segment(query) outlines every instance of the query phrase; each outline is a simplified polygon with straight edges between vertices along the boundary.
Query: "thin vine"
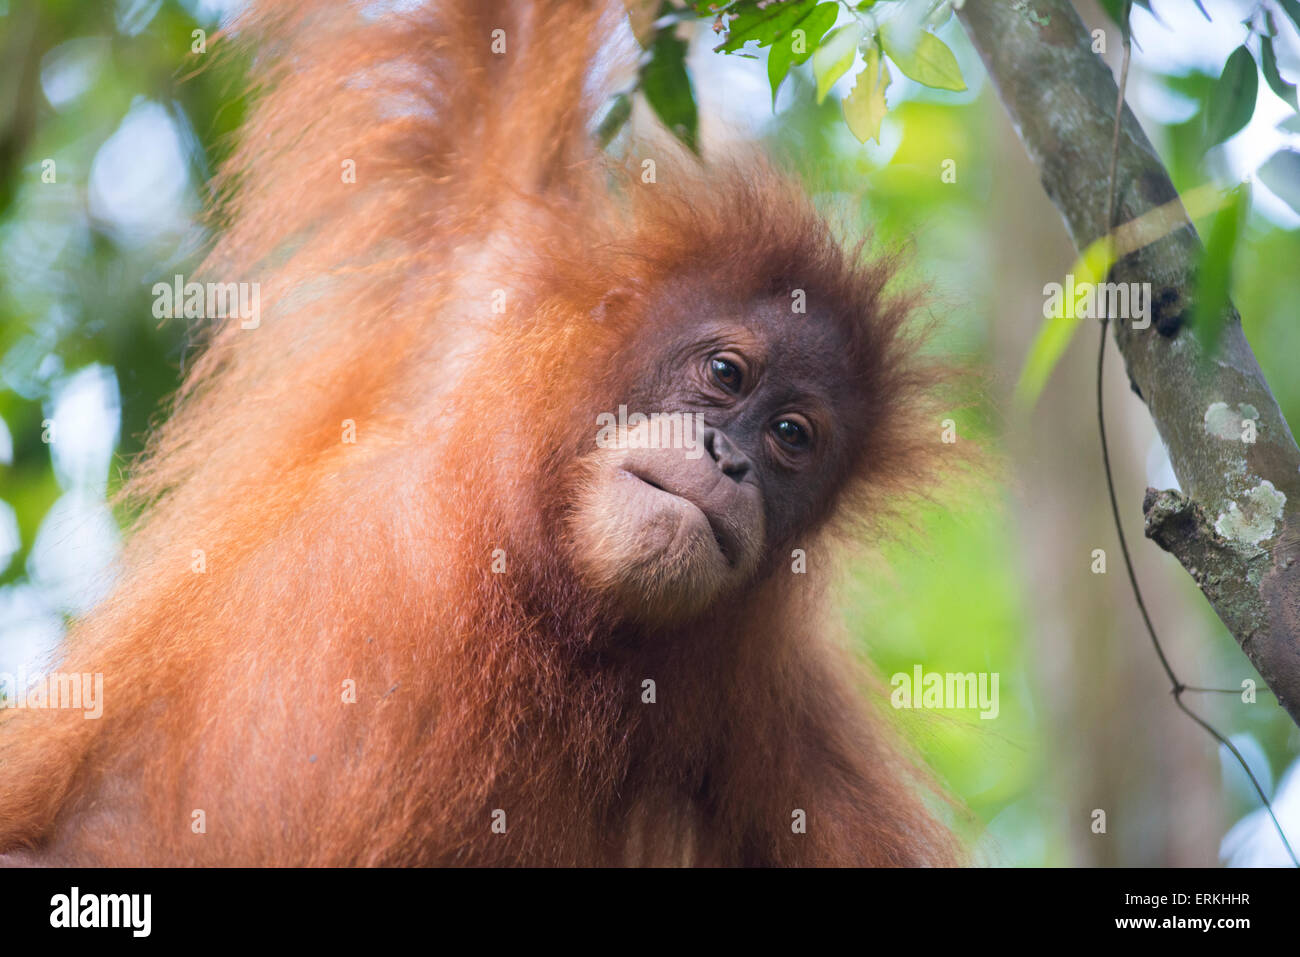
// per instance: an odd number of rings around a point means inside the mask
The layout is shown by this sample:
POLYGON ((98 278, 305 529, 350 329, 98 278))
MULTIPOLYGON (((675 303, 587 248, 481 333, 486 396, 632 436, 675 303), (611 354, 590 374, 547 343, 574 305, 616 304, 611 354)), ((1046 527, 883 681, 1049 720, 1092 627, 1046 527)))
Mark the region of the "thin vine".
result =
MULTIPOLYGON (((1100 321, 1096 382, 1096 398, 1099 434, 1106 482, 1114 524, 1132 591, 1156 654, 1169 680, 1176 706, 1231 753, 1248 777, 1268 814, 1294 866, 1300 869, 1300 862, 1275 814, 1270 801, 1242 754, 1232 742, 1206 721, 1190 709, 1182 699, 1183 693, 1189 691, 1216 691, 1221 689, 1191 688, 1180 681, 1167 658, 1148 611, 1139 585, 1122 526, 1111 465, 1105 425, 1103 377, 1106 340, 1110 317, 1105 313, 1100 321)), ((1115 229, 1115 199, 1119 141, 1131 51, 1129 22, 1132 0, 1124 0, 1121 23, 1123 50, 1115 116, 1108 186, 1106 228, 1109 237, 1115 229)))

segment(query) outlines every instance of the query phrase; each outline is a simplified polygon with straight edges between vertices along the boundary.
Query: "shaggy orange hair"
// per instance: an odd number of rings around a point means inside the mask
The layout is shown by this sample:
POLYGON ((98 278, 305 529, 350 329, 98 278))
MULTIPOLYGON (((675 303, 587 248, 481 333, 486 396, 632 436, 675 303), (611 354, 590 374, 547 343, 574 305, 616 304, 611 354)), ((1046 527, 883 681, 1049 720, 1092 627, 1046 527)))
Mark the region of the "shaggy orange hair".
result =
POLYGON ((57 711, 10 712, 0 724, 0 846, 27 861, 112 864, 947 863, 953 845, 915 795, 908 763, 871 718, 822 613, 824 576, 775 575, 692 627, 640 641, 579 586, 554 536, 563 516, 562 465, 591 439, 590 407, 605 408, 623 380, 627 329, 650 320, 654 289, 697 274, 736 300, 797 286, 832 307, 877 414, 853 427, 853 472, 816 518, 827 535, 915 476, 925 449, 913 416, 931 379, 903 329, 909 304, 884 292, 893 267, 842 251, 801 193, 753 162, 697 168, 660 150, 658 184, 620 176, 589 145, 593 69, 621 11, 583 2, 437 2, 380 17, 363 5, 304 0, 287 9, 269 3, 237 26, 239 41, 254 43, 257 102, 221 178, 221 235, 202 272, 209 280, 261 282, 260 326, 217 324, 125 493, 139 513, 112 596, 72 630, 62 671, 105 673, 104 719, 57 711), (666 700, 647 708, 639 699, 643 678, 654 677, 666 700), (791 808, 807 811, 808 834, 790 834, 791 808), (508 811, 507 833, 491 832, 493 810, 508 811), (495 29, 505 30, 506 53, 490 51, 495 29), (193 811, 205 812, 206 834, 192 831, 193 811), (355 682, 355 704, 342 703, 344 682, 355 682))

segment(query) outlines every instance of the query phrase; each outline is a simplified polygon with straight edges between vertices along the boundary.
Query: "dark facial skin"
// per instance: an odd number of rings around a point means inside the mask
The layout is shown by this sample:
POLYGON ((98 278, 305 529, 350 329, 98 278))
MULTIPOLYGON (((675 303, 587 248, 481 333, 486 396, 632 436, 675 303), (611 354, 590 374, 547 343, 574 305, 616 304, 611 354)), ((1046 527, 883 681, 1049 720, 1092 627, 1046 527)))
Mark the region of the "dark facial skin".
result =
MULTIPOLYGON (((845 451, 838 425, 857 410, 838 330, 815 312, 794 315, 786 302, 770 301, 754 305, 732 320, 723 309, 707 310, 710 319, 677 321, 670 341, 658 343, 661 356, 651 377, 635 388, 628 407, 702 413, 707 427, 706 445, 717 467, 737 481, 755 484, 762 494, 769 543, 785 542, 805 525, 817 504, 826 499, 845 451)), ((643 355, 651 354, 652 344, 638 342, 633 349, 643 355)), ((647 329, 643 340, 663 335, 663 329, 647 329)))
POLYGON ((753 303, 743 310, 697 296, 663 302, 628 345, 626 367, 643 369, 619 400, 634 412, 699 414, 703 427, 692 455, 680 448, 600 450, 583 459, 589 474, 572 523, 576 565, 594 587, 614 593, 633 618, 672 623, 702 612, 719 595, 743 587, 815 520, 830 500, 847 449, 842 423, 865 412, 853 389, 839 329, 814 311, 797 315, 780 299, 753 303))

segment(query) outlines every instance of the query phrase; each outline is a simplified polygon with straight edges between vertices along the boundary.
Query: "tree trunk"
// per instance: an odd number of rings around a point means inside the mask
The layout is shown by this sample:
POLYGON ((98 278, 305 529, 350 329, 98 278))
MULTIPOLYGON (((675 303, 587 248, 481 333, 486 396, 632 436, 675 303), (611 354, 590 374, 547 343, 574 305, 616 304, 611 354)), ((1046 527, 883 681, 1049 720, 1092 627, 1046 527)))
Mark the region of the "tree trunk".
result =
MULTIPOLYGON (((1151 327, 1138 330, 1122 319, 1111 323, 1133 389, 1144 401, 1167 448, 1182 491, 1147 490, 1143 505, 1147 535, 1179 559, 1291 717, 1300 725, 1300 452, 1242 332, 1239 316, 1232 306, 1212 360, 1188 327, 1194 300, 1194 277, 1203 249, 1165 169, 1131 112, 1124 108, 1115 178, 1117 240, 1124 253, 1110 272, 1110 283, 1152 283, 1151 327)), ((1107 233, 1106 213, 1117 87, 1109 68, 1092 50, 1092 38, 1068 0, 966 0, 959 16, 1078 251, 1107 233)))

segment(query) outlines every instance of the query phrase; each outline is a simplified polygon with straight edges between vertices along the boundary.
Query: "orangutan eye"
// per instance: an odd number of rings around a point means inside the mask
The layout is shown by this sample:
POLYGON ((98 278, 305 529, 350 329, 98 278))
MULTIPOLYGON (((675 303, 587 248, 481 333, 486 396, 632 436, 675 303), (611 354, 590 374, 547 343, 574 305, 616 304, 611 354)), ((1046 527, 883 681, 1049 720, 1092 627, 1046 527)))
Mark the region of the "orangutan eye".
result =
POLYGON ((792 449, 803 449, 808 447, 811 441, 811 437, 807 428, 798 421, 791 418, 783 418, 772 424, 772 431, 783 444, 792 449))
POLYGON ((726 390, 733 393, 739 393, 743 383, 743 375, 741 369, 733 362, 725 358, 715 357, 710 360, 710 371, 715 381, 726 390))

